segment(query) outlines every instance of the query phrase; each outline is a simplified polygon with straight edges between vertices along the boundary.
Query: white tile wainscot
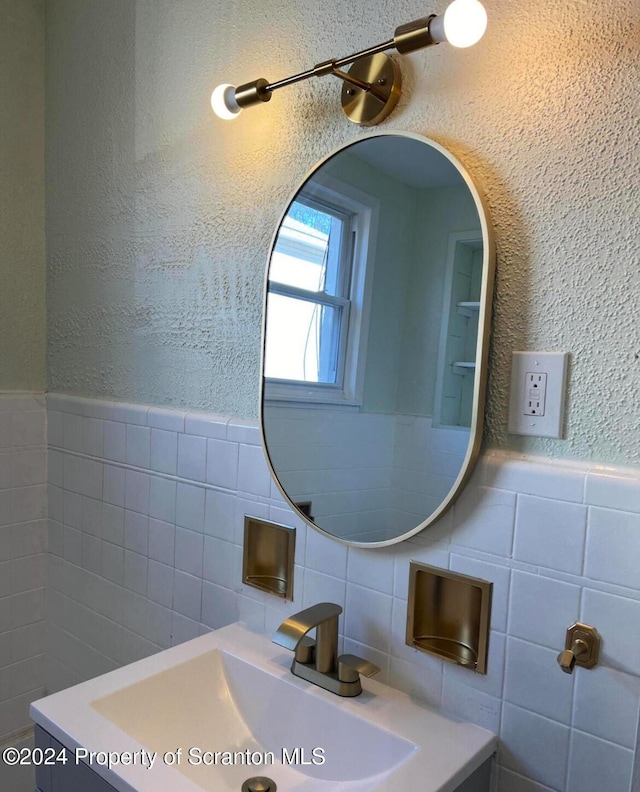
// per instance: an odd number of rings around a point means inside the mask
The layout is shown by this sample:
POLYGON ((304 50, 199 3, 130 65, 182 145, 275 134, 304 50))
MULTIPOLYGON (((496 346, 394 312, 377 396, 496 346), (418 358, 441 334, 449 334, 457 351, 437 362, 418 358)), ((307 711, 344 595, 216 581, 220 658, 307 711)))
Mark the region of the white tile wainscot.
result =
POLYGON ((367 656, 382 667, 382 679, 501 735, 495 782, 496 792, 630 792, 640 708, 640 630, 628 628, 640 619, 640 505, 640 471, 565 460, 549 460, 499 452, 485 452, 465 492, 445 518, 424 533, 387 549, 350 549, 306 528, 288 509, 268 475, 256 423, 223 416, 52 395, 48 397, 49 495, 48 687, 53 691, 239 619, 257 631, 271 633, 285 616, 324 598, 345 605, 342 641, 346 650, 367 656), (408 564, 413 559, 494 581, 489 674, 475 675, 404 645, 408 564), (289 604, 241 584, 241 546, 245 513, 297 526, 294 602, 289 604), (593 624, 604 637, 600 667, 563 675, 554 658, 564 645, 564 630, 576 619, 593 624))
POLYGON ((0 744, 29 727, 28 705, 44 693, 44 641, 45 637, 44 602, 47 527, 46 522, 46 447, 44 393, 0 393, 0 744))

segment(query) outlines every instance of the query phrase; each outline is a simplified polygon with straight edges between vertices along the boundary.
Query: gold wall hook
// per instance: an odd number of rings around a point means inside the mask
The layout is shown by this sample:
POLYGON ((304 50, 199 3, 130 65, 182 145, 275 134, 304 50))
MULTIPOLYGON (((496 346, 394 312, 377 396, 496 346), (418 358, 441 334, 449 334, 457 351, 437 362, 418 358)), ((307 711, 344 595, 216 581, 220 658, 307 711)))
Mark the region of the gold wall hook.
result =
POLYGON ((557 657, 557 661, 564 673, 572 674, 576 665, 588 668, 594 668, 598 663, 601 639, 596 629, 588 625, 576 622, 567 629, 565 643, 565 648, 557 657))

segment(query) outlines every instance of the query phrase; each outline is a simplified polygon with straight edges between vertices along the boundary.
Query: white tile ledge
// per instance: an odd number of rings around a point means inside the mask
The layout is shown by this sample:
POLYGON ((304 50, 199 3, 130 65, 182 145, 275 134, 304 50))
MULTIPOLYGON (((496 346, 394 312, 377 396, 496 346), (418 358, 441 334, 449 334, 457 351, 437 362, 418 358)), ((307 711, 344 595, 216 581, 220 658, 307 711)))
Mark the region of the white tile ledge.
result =
POLYGON ((41 408, 45 406, 45 393, 41 391, 4 391, 0 390, 0 411, 21 410, 32 410, 41 408))
POLYGON ((227 439, 254 444, 259 442, 259 428, 257 419, 251 420, 213 413, 193 411, 187 411, 183 409, 104 400, 54 393, 47 393, 46 398, 47 408, 55 411, 106 420, 145 426, 201 436, 213 439, 227 439))
MULTIPOLYGON (((180 408, 162 407, 96 399, 57 393, 46 393, 47 408, 58 411, 91 417, 157 427, 159 423, 167 422, 177 427, 184 423, 186 433, 253 443, 259 438, 259 424, 257 419, 249 419, 200 411, 186 411, 180 408)), ((500 449, 489 449, 481 453, 479 467, 486 475, 492 467, 522 469, 522 465, 529 465, 543 473, 571 474, 575 477, 583 476, 605 481, 622 480, 628 485, 640 482, 640 467, 616 465, 569 458, 547 457, 500 449)), ((31 395, 36 397, 40 394, 20 394, 16 392, 5 395, 31 395)), ((0 391, 0 399, 6 394, 0 391)))
POLYGON ((489 449, 480 454, 479 464, 485 466, 510 466, 515 467, 526 464, 543 468, 550 472, 574 473, 579 475, 604 477, 612 479, 623 479, 630 482, 636 481, 640 483, 640 467, 617 465, 596 462, 571 458, 547 457, 506 450, 489 449))
POLYGON ((543 466, 551 470, 555 469, 586 474, 596 469, 596 463, 578 459, 540 456, 501 449, 489 449, 481 453, 480 459, 482 464, 499 466, 527 464, 543 466))

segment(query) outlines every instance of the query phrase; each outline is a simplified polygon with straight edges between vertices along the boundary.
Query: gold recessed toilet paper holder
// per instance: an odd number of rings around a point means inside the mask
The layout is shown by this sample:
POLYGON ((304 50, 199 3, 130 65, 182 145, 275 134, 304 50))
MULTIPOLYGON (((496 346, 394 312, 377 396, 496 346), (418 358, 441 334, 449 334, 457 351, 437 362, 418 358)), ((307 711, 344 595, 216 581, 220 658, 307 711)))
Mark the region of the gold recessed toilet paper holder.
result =
POLYGON ((244 531, 243 560, 242 582, 246 584, 287 600, 293 600, 294 584, 295 528, 245 515, 244 531))
POLYGON ((487 663, 492 586, 491 582, 417 562, 410 561, 406 641, 407 645, 481 674, 487 674, 487 663))

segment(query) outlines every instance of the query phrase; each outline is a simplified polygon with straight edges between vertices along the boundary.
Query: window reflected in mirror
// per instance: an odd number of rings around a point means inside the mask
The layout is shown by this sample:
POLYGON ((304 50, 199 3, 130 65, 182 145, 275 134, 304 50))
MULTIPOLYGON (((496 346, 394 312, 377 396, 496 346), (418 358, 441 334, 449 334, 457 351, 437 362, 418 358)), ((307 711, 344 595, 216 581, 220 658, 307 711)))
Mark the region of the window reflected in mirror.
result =
POLYGON ((349 293, 352 266, 351 245, 351 217, 328 205, 306 201, 301 198, 292 204, 282 224, 273 250, 268 289, 268 308, 270 320, 267 327, 265 375, 268 379, 332 385, 340 384, 344 367, 344 352, 348 333, 349 293))

